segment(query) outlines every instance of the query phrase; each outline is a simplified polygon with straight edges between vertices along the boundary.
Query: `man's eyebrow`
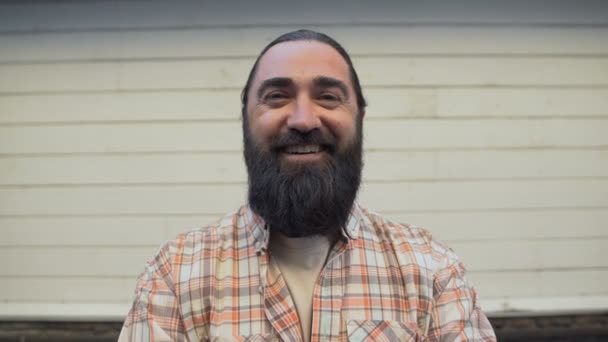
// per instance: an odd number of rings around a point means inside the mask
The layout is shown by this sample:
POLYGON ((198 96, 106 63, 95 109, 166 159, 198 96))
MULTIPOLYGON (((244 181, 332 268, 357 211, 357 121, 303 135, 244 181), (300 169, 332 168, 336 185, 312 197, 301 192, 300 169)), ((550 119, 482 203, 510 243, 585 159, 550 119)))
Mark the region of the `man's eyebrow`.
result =
POLYGON ((281 88, 292 87, 294 83, 292 79, 285 77, 273 77, 275 78, 270 78, 263 81, 259 87, 257 93, 257 98, 260 99, 263 95, 264 91, 269 88, 275 87, 276 88, 281 88))
POLYGON ((313 83, 315 87, 324 88, 338 88, 343 92, 344 96, 348 99, 349 94, 347 85, 342 81, 331 77, 323 76, 318 76, 313 79, 313 83))

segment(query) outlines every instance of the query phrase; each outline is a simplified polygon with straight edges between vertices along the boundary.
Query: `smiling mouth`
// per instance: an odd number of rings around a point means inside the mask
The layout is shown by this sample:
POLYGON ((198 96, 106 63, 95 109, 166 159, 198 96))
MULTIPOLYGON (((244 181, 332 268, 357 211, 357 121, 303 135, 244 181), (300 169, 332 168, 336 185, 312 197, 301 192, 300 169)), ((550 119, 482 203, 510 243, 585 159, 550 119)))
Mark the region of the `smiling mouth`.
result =
POLYGON ((318 153, 323 151, 324 149, 321 145, 307 144, 303 145, 294 145, 286 147, 284 150, 285 153, 293 155, 298 155, 313 154, 318 153))

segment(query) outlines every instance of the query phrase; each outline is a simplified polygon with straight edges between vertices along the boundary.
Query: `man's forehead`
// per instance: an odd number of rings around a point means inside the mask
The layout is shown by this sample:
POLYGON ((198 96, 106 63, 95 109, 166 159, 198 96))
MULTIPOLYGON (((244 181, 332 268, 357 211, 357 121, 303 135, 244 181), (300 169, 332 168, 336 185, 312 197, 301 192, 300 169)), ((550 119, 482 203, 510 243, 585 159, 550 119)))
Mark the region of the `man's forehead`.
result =
POLYGON ((258 84, 266 79, 279 77, 290 78, 296 81, 310 81, 319 76, 331 77, 342 81, 351 87, 348 65, 344 59, 334 48, 327 44, 315 41, 300 40, 302 41, 292 41, 280 43, 270 48, 261 58, 258 65, 254 81, 254 84, 258 84))

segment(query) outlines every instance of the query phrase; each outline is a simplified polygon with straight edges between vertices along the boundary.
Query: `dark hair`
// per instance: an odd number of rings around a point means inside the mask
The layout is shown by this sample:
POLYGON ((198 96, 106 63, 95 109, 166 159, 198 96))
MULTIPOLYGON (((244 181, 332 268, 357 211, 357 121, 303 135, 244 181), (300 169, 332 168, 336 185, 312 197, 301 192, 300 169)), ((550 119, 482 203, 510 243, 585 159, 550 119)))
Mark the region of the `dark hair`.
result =
POLYGON ((332 38, 323 33, 302 29, 283 34, 268 44, 261 52, 258 56, 249 74, 246 84, 241 93, 242 111, 242 115, 245 116, 248 97, 248 92, 255 74, 257 70, 258 64, 262 56, 272 47, 280 43, 292 41, 300 41, 304 40, 311 41, 316 41, 327 44, 336 50, 344 59, 348 66, 351 80, 353 85, 359 112, 363 112, 367 104, 363 96, 361 87, 358 76, 353 66, 350 56, 340 44, 332 38))

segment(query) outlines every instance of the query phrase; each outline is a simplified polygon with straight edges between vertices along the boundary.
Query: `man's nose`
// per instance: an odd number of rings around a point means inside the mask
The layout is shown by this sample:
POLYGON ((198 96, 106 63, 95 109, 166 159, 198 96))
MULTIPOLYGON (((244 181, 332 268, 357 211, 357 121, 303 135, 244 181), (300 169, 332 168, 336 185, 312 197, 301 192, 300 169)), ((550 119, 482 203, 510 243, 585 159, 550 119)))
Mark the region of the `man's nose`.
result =
POLYGON ((287 124, 288 128, 297 130, 305 133, 321 127, 321 121, 318 115, 315 111, 315 106, 313 102, 309 99, 302 96, 297 98, 293 112, 290 115, 287 120, 287 124))

